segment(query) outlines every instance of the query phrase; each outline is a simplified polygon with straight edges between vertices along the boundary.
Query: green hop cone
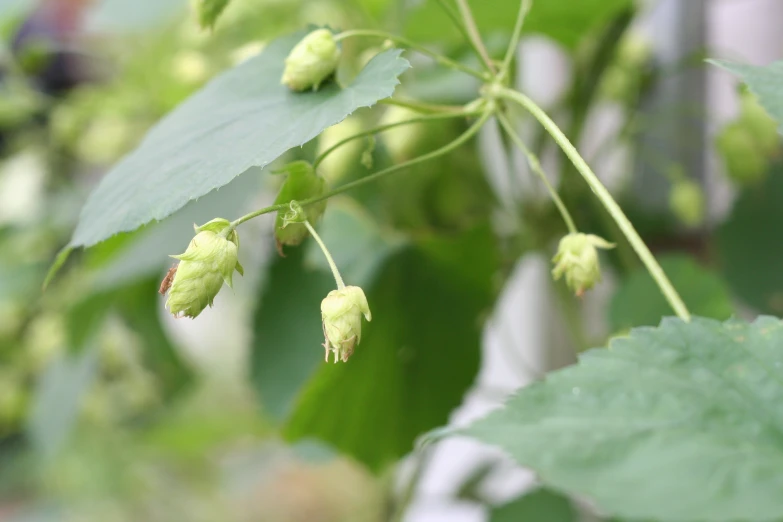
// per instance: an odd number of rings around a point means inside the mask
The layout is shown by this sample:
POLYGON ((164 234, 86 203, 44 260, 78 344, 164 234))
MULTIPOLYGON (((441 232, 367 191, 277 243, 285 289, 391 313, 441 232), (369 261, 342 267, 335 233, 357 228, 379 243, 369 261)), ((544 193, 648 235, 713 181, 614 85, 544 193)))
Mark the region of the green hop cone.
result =
MULTIPOLYGON (((280 172, 287 173, 287 180, 283 183, 274 204, 284 204, 293 201, 301 201, 323 195, 326 190, 326 184, 324 179, 317 175, 311 164, 305 161, 296 161, 285 166, 280 172)), ((282 255, 282 245, 297 246, 309 235, 307 229, 303 223, 291 222, 285 218, 289 211, 280 211, 277 215, 275 225, 275 237, 278 250, 282 255)), ((303 217, 313 224, 322 216, 326 207, 326 200, 306 206, 303 217)))
POLYGON ((328 361, 330 351, 334 353, 334 362, 341 360, 345 363, 353 353, 356 345, 360 343, 361 335, 362 315, 371 322, 371 314, 366 296, 361 288, 356 286, 347 286, 341 289, 331 291, 321 303, 321 307, 324 335, 325 360, 328 361))
POLYGON ((689 179, 679 179, 673 183, 669 196, 669 204, 672 211, 677 218, 685 225, 691 227, 697 227, 703 224, 705 215, 705 201, 704 194, 699 184, 689 179))
POLYGON ((311 32, 306 36, 294 47, 285 60, 285 67, 281 82, 294 91, 317 90, 326 79, 333 75, 337 67, 341 53, 333 34, 328 29, 320 29, 311 32))
POLYGON ((200 227, 194 226, 196 234, 183 254, 170 256, 181 261, 173 274, 168 298, 166 305, 172 314, 179 318, 183 316, 195 318, 208 306, 212 306, 215 297, 221 289, 224 282, 231 288, 234 269, 242 275, 244 271, 238 260, 239 237, 236 231, 226 232, 230 225, 228 220, 217 218, 200 227))
POLYGON ((564 276, 568 287, 579 297, 601 280, 599 259, 597 248, 608 249, 614 248, 614 245, 596 235, 579 233, 571 233, 561 239, 557 253, 553 259, 555 266, 552 271, 554 279, 558 280, 564 276))

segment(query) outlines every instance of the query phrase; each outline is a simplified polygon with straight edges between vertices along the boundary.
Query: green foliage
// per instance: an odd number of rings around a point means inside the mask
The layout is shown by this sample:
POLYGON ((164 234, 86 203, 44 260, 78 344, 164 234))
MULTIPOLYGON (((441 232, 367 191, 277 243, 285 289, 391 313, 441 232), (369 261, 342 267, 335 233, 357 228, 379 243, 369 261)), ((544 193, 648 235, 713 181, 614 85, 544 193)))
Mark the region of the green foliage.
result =
POLYGON ((783 62, 778 62, 765 66, 756 66, 716 60, 710 62, 725 69, 740 78, 758 98, 761 104, 774 119, 778 122, 779 126, 783 124, 783 95, 779 87, 783 81, 783 62))
POLYGON ((576 511, 568 498, 555 492, 545 489, 539 489, 532 492, 527 493, 518 499, 500 507, 493 509, 490 518, 490 522, 574 522, 578 519, 576 511))
POLYGON ((277 40, 268 46, 264 52, 215 79, 206 87, 172 112, 150 131, 137 149, 127 156, 104 177, 83 208, 77 228, 70 243, 70 247, 91 246, 120 232, 133 230, 151 221, 163 219, 190 201, 224 185, 253 166, 265 166, 292 147, 304 144, 360 107, 368 106, 392 94, 398 77, 409 66, 397 50, 386 51, 373 59, 351 85, 342 89, 333 85, 315 93, 293 94, 280 84, 284 58, 302 35, 298 34, 277 40))
MULTIPOLYGON (((373 321, 363 326, 362 341, 348 364, 321 364, 312 380, 305 386, 284 431, 289 440, 316 437, 327 442, 376 470, 411 451, 416 436, 446 421, 451 410, 457 406, 474 379, 478 368, 481 316, 491 302, 491 281, 495 265, 492 239, 485 227, 450 240, 438 239, 429 240, 406 249, 390 257, 366 293, 373 315, 373 321)), ((315 331, 305 346, 317 354, 323 334, 315 331)))
POLYGON ((667 318, 659 328, 636 328, 628 338, 615 339, 608 349, 594 349, 581 357, 578 365, 552 373, 543 381, 521 390, 502 409, 464 429, 453 431, 502 448, 520 463, 535 470, 546 484, 591 497, 602 509, 624 517, 673 521, 776 520, 783 517, 783 498, 779 493, 783 484, 783 413, 778 406, 783 398, 783 322, 766 317, 749 324, 737 321, 723 323, 697 317, 689 324, 667 318))
MULTIPOLYGON (((629 8, 634 4, 631 0, 581 0, 577 2, 570 0, 547 0, 536 2, 525 22, 525 31, 529 33, 538 33, 553 39, 571 51, 592 31, 600 27, 621 10, 629 8)), ((459 41, 460 35, 443 13, 436 0, 426 0, 421 7, 409 13, 406 34, 413 39, 422 41, 459 41)), ((480 30, 485 33, 499 32, 510 33, 520 4, 519 0, 470 0, 470 4, 480 30)), ((453 5, 453 0, 445 0, 453 5)))
POLYGON ((199 22, 202 28, 213 28, 218 19, 229 4, 231 0, 199 0, 198 8, 199 22))
POLYGON ((761 185, 744 188, 735 202, 730 216, 717 231, 717 248, 723 273, 733 292, 746 303, 763 313, 783 314, 783 272, 779 261, 783 256, 783 230, 775 224, 783 223, 783 208, 780 204, 783 193, 783 168, 778 164, 773 167, 761 185))
MULTIPOLYGON (((695 315, 722 320, 728 319, 734 311, 728 290, 719 275, 702 266, 686 255, 677 254, 659 257, 659 261, 662 267, 680 293, 690 311, 695 315)), ((646 270, 638 269, 627 276, 621 283, 611 302, 609 310, 609 319, 612 330, 618 331, 637 326, 657 326, 663 316, 671 315, 670 307, 660 292, 652 278, 646 270)))

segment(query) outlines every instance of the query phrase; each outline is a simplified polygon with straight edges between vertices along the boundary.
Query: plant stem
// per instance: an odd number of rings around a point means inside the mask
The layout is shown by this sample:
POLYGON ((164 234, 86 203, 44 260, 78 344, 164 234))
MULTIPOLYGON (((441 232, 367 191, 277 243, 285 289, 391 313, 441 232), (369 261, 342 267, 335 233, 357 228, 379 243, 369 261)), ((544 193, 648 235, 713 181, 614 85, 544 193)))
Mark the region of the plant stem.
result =
POLYGON ((648 270, 678 317, 687 322, 690 321, 690 314, 681 298, 649 249, 617 203, 576 149, 549 116, 529 98, 522 93, 501 87, 496 90, 497 95, 520 105, 536 118, 558 144, 571 161, 617 224, 648 270))
POLYGON ((495 67, 481 38, 479 31, 467 0, 457 0, 457 4, 465 25, 470 41, 477 50, 487 69, 494 77, 496 74, 495 67))
POLYGON ((499 75, 503 79, 508 72, 520 40, 525 19, 532 6, 532 0, 522 0, 520 6, 512 37, 506 52, 499 75))
POLYGON ((411 100, 403 100, 396 98, 387 98, 378 101, 379 104, 386 105, 390 105, 402 107, 426 114, 457 113, 464 112, 465 107, 461 105, 446 105, 432 104, 411 100))
MULTIPOLYGON (((387 175, 447 154, 456 149, 474 137, 494 112, 487 110, 467 131, 448 144, 434 151, 400 164, 392 166, 362 178, 336 188, 320 196, 297 202, 303 207, 322 201, 365 184, 375 181, 387 175)), ((282 210, 289 208, 289 203, 282 203, 262 208, 239 218, 230 224, 232 229, 258 216, 282 210)))
POLYGON ((465 39, 466 41, 474 51, 479 58, 481 57, 481 51, 475 46, 465 26, 459 16, 459 15, 448 2, 447 0, 438 0, 439 5, 449 17, 465 39))
POLYGON ((317 168, 326 158, 330 154, 345 144, 360 138, 373 135, 395 127, 422 122, 426 122, 450 119, 458 117, 464 117, 472 115, 476 115, 476 113, 464 112, 459 113, 447 113, 424 116, 403 121, 378 126, 348 137, 336 143, 321 153, 315 160, 313 164, 313 168, 317 168))
POLYGON ((489 78, 486 74, 482 73, 422 46, 403 37, 382 31, 370 30, 350 30, 340 33, 334 37, 335 41, 340 41, 350 37, 370 37, 386 39, 430 57, 440 64, 476 77, 486 82, 489 78))
POLYGON ((520 150, 524 153, 531 168, 539 177, 547 189, 552 199, 559 211, 570 233, 578 233, 577 228, 571 215, 558 193, 552 186, 537 157, 533 154, 520 137, 515 131, 511 123, 503 112, 498 112, 497 117, 505 131, 520 150))
POLYGON ((325 256, 335 279, 338 289, 341 290, 345 288, 345 285, 340 273, 329 251, 316 231, 309 222, 307 219, 303 223, 318 244, 325 256))

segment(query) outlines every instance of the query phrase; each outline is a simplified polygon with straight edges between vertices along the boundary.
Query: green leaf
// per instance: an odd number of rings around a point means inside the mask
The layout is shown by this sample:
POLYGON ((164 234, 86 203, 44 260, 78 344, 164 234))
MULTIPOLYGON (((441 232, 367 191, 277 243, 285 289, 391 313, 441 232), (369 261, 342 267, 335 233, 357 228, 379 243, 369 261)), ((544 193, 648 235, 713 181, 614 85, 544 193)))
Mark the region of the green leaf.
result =
POLYGON ((735 202, 731 215, 717 230, 717 247, 724 276, 735 294, 747 304, 764 313, 783 314, 783 272, 780 261, 783 257, 783 230, 779 225, 783 220, 783 207, 780 203, 783 196, 783 166, 778 164, 769 173, 761 185, 744 188, 735 202))
MULTIPOLYGON (((632 6, 633 2, 629 0, 546 0, 535 2, 526 19, 524 28, 525 32, 541 34, 551 38, 570 50, 574 50, 586 35, 606 23, 621 10, 632 6)), ((444 39, 454 42, 460 40, 461 36, 435 0, 426 0, 422 7, 413 10, 409 15, 406 34, 413 39, 427 41, 437 41, 444 39)), ((511 34, 521 0, 471 0, 469 3, 481 32, 488 34, 496 30, 511 34)))
POLYGON ((213 28, 218 19, 230 2, 230 0, 200 0, 198 12, 199 16, 199 22, 202 28, 213 28))
POLYGON ((520 522, 524 521, 535 522, 573 522, 578 520, 576 511, 568 498, 555 492, 545 489, 539 489, 524 495, 520 498, 503 506, 493 509, 490 518, 490 522, 520 522))
POLYGON ((676 319, 665 319, 659 328, 635 328, 629 337, 615 339, 608 349, 595 349, 583 355, 577 365, 549 374, 546 380, 521 389, 506 406, 464 429, 453 431, 502 448, 524 466, 532 468, 546 485, 591 497, 603 510, 621 517, 674 521, 780 520, 783 516, 783 359, 783 322, 766 316, 751 324, 738 321, 721 322, 696 317, 688 324, 676 319))
MULTIPOLYGON (((714 272, 698 264, 691 258, 685 255, 671 255, 658 258, 661 266, 676 288, 692 314, 726 321, 734 312, 729 293, 723 280, 714 272)), ((660 323, 662 317, 672 315, 671 307, 646 269, 641 268, 631 274, 623 281, 612 299, 609 312, 609 320, 612 328, 616 331, 627 329, 636 326, 654 326, 660 323)))
POLYGON ((293 93, 280 84, 285 58, 290 50, 302 37, 302 32, 274 41, 260 54, 218 77, 168 115, 149 132, 138 148, 116 165, 92 193, 82 212, 69 247, 91 246, 120 232, 133 230, 151 221, 163 219, 188 203, 224 185, 253 166, 265 166, 293 147, 304 144, 360 107, 371 106, 379 100, 391 96, 398 81, 397 77, 410 66, 401 56, 401 50, 389 50, 376 56, 347 88, 332 84, 316 92, 293 93))
MULTIPOLYGON (((449 413, 461 402, 463 395, 474 379, 478 368, 480 352, 481 315, 491 303, 491 281, 496 265, 495 250, 489 229, 483 228, 447 240, 437 239, 403 250, 388 260, 373 286, 366 289, 373 318, 371 323, 364 323, 361 343, 349 361, 343 364, 322 364, 303 392, 284 432, 288 439, 319 438, 377 470, 411 450, 415 439, 419 434, 447 420, 449 413)), ((320 332, 307 342, 316 347, 324 339, 320 332)))
POLYGON ((758 98, 760 103, 766 110, 779 124, 783 124, 783 92, 780 88, 783 84, 783 61, 773 63, 767 66, 756 66, 717 60, 709 60, 709 62, 726 70, 740 78, 758 98))

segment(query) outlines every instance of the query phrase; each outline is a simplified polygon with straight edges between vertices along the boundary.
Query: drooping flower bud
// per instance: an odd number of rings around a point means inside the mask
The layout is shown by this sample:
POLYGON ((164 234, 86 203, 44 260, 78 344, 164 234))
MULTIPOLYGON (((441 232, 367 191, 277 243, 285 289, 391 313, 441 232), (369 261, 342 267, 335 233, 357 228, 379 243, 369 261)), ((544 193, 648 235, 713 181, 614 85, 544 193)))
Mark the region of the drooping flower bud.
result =
MULTIPOLYGON (((283 183, 274 204, 285 204, 294 201, 301 201, 323 195, 326 190, 326 184, 324 179, 317 175, 311 164, 305 161, 296 161, 285 166, 280 172, 287 173, 287 180, 283 183)), ((304 224, 293 219, 286 219, 286 215, 291 213, 287 210, 278 212, 275 224, 275 237, 278 250, 282 255, 282 245, 296 246, 300 244, 309 233, 304 224)), ((309 205, 304 208, 304 215, 299 221, 306 219, 313 225, 322 215, 326 207, 326 200, 309 205)))
POLYGON ((305 36, 291 51, 285 61, 285 67, 281 82, 294 91, 317 90, 322 82, 334 74, 340 58, 341 52, 331 31, 324 29, 318 29, 305 36))
POLYGON ((360 343, 361 337, 361 318, 363 314, 367 321, 371 321, 371 314, 366 297, 362 289, 356 286, 347 286, 341 289, 331 291, 321 303, 321 307, 324 335, 325 360, 328 362, 330 352, 334 352, 334 362, 341 360, 345 363, 353 353, 356 345, 360 343))
POLYGON ((579 296, 583 295, 585 291, 593 287, 601 279, 600 267, 597 248, 610 249, 615 246, 596 235, 579 233, 571 233, 561 239, 557 253, 553 259, 555 266, 552 271, 553 276, 556 281, 565 275, 567 285, 579 296))
POLYGON ((172 314, 179 318, 183 316, 195 318, 208 306, 212 306, 213 301, 224 282, 231 288, 234 269, 243 276, 243 269, 237 258, 239 243, 239 239, 236 230, 228 231, 230 224, 228 220, 217 218, 200 227, 194 226, 196 234, 183 254, 169 256, 181 261, 174 272, 166 305, 172 314))

